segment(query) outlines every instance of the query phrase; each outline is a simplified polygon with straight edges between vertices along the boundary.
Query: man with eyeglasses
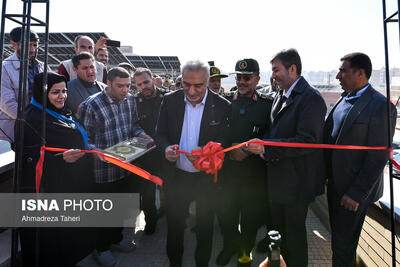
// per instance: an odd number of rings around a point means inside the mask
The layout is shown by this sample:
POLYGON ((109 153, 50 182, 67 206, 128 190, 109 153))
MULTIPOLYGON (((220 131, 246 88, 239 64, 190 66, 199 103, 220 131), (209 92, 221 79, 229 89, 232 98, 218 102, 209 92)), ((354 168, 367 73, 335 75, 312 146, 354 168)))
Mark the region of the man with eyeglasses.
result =
MULTIPOLYGON (((13 143, 14 141, 14 124, 17 116, 18 100, 19 79, 21 48, 21 37, 22 27, 16 27, 10 33, 10 43, 15 52, 9 57, 3 61, 0 97, 0 140, 4 140, 13 143)), ((30 38, 28 53, 29 62, 28 71, 28 76, 26 98, 26 105, 29 103, 32 97, 32 91, 34 76, 44 71, 44 63, 36 59, 39 43, 39 36, 32 30, 30 30, 29 38, 30 38)))
MULTIPOLYGON (((254 244, 258 228, 265 223, 266 197, 265 174, 265 162, 259 157, 248 152, 245 146, 234 150, 226 157, 223 174, 221 174, 221 189, 219 193, 219 205, 217 213, 223 236, 223 249, 217 257, 216 264, 221 265, 227 265, 234 254, 238 253, 238 261, 245 264, 251 261, 249 256, 254 244), (240 222, 240 234, 237 227, 240 222)), ((262 137, 269 128, 269 123, 268 119, 272 104, 272 97, 255 90, 260 79, 258 62, 250 58, 237 60, 235 68, 237 90, 231 98, 232 108, 231 137, 232 145, 246 141, 253 138, 262 137)))

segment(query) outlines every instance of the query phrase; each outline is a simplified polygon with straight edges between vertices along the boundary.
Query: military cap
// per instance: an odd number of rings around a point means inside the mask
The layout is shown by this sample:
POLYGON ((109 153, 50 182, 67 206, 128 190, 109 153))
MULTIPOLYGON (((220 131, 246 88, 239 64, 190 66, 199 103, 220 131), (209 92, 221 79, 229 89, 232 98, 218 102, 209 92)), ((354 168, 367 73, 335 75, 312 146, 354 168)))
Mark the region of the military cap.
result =
POLYGON ((209 78, 210 77, 211 78, 215 77, 224 78, 228 77, 228 75, 222 74, 221 73, 220 69, 218 68, 214 65, 214 61, 208 61, 208 62, 210 66, 210 70, 209 68, 210 74, 209 78))
POLYGON ((235 67, 235 72, 231 73, 234 74, 258 74, 259 72, 259 67, 258 62, 254 59, 250 58, 246 58, 237 61, 235 67))

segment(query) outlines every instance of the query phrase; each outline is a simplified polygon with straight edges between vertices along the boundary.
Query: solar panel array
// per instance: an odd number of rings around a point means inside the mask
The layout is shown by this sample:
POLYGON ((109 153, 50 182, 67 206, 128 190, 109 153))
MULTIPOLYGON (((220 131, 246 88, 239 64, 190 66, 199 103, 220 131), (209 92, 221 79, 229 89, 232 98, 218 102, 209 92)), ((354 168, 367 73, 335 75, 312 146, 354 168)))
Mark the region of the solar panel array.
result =
MULTIPOLYGON (((161 74, 169 73, 178 74, 180 73, 180 62, 177 56, 147 56, 125 55, 117 48, 111 47, 108 49, 109 53, 109 64, 112 68, 120 63, 125 62, 131 63, 135 68, 142 67, 150 68, 154 73, 161 74)), ((96 42, 101 37, 109 38, 105 33, 99 32, 91 33, 85 32, 79 33, 75 32, 71 33, 66 32, 64 33, 49 33, 48 52, 48 64, 53 70, 57 70, 60 62, 72 58, 75 53, 74 48, 74 40, 77 35, 86 35, 92 38, 96 42)), ((3 55, 4 59, 14 53, 9 40, 9 34, 5 34, 3 55)), ((38 55, 39 60, 44 61, 44 47, 45 33, 38 33, 40 39, 38 55)))

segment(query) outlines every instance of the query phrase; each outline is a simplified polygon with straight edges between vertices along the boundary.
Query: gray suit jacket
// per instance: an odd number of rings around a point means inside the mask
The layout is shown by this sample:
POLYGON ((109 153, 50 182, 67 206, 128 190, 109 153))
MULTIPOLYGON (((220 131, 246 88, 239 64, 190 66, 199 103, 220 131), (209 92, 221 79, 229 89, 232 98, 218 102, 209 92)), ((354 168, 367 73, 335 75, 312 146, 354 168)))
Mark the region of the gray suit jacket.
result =
POLYGON ((79 105, 83 102, 90 96, 94 94, 104 90, 107 86, 103 83, 98 81, 95 81, 96 86, 95 87, 91 87, 91 92, 87 89, 77 77, 76 79, 69 81, 67 85, 68 91, 68 93, 66 103, 66 107, 71 110, 76 117, 79 118, 79 114, 77 114, 78 109, 79 105))
MULTIPOLYGON (((268 192, 271 202, 286 203, 301 201, 304 203, 308 203, 314 200, 315 196, 324 193, 324 165, 322 156, 323 152, 317 149, 291 148, 266 146, 265 158, 268 163, 268 192)), ((323 128, 326 111, 326 106, 322 97, 318 91, 312 88, 304 78, 300 77, 290 96, 282 106, 275 116, 279 98, 279 94, 275 97, 271 113, 271 124, 269 132, 265 135, 264 140, 286 142, 311 143, 320 143, 322 139, 323 128)))
MULTIPOLYGON (((335 193, 336 197, 341 198, 345 193, 354 200, 360 203, 366 203, 376 201, 382 196, 383 188, 383 169, 389 158, 389 151, 363 150, 339 150, 333 149, 326 154, 326 160, 328 172, 328 185, 335 193)), ((332 116, 337 104, 343 100, 343 97, 339 100, 329 115, 324 128, 324 141, 336 144, 343 145, 376 146, 391 146, 391 141, 388 143, 388 126, 386 97, 381 94, 370 86, 366 90, 354 104, 345 118, 342 125, 336 140, 332 140, 330 136, 333 126, 333 120, 332 116)), ((391 103, 391 131, 390 136, 393 137, 396 121, 396 108, 391 103)))

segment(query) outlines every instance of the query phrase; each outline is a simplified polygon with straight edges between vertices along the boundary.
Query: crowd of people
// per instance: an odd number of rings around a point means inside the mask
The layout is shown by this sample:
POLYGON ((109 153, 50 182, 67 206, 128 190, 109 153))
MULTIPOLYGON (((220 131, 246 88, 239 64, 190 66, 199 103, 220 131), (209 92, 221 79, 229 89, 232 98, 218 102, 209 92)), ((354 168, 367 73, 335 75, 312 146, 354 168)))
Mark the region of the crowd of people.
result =
MULTIPOLYGON (((344 92, 328 116, 324 98, 301 76, 302 64, 299 53, 294 49, 281 50, 271 60, 271 87, 259 89, 260 71, 258 62, 251 58, 239 59, 235 66, 236 87, 228 92, 221 87, 221 79, 227 77, 211 61, 208 65, 196 59, 183 64, 181 75, 173 83, 169 77, 157 77, 147 68, 135 68, 127 62, 111 69, 108 65, 108 53, 104 37, 96 43, 88 36, 78 36, 75 40, 75 56, 61 63, 57 74, 49 71, 45 82, 43 73, 44 65, 36 59, 39 38, 33 30, 30 34, 29 65, 24 120, 29 127, 25 128, 23 146, 23 173, 21 183, 21 192, 35 192, 34 183, 35 167, 39 157, 41 143, 41 112, 46 109, 46 145, 69 149, 59 157, 48 152, 45 157, 42 188, 42 192, 97 192, 102 193, 139 192, 146 223, 145 233, 150 235, 157 231, 157 221, 161 214, 155 204, 156 185, 85 153, 81 149, 104 149, 136 136, 156 141, 157 149, 133 162, 146 170, 164 179, 162 205, 168 225, 166 252, 171 266, 182 266, 186 220, 190 203, 196 202, 196 241, 195 260, 196 266, 209 266, 213 241, 214 220, 216 216, 223 238, 223 249, 217 254, 216 265, 225 266, 236 256, 239 264, 251 264, 251 250, 267 251, 268 245, 267 238, 255 245, 257 230, 262 227, 279 231, 282 237, 281 250, 282 257, 281 266, 308 266, 307 234, 305 225, 309 204, 327 189, 332 237, 332 266, 352 266, 361 230, 368 206, 382 195, 383 182, 382 172, 389 156, 385 150, 361 150, 319 149, 273 146, 253 143, 228 152, 216 183, 213 176, 200 171, 192 165, 198 158, 193 152, 213 140, 227 147, 250 140, 259 140, 292 143, 351 145, 389 147, 388 130, 393 137, 396 118, 395 106, 387 115, 386 98, 368 83, 373 66, 367 54, 356 52, 343 56, 337 77, 344 92), (47 104, 43 106, 43 82, 47 84, 47 104), (177 149, 188 152, 187 154, 177 153, 177 149)), ((122 228, 96 228, 92 231, 81 229, 57 228, 53 229, 39 229, 40 249, 36 254, 35 230, 19 229, 24 266, 32 266, 37 260, 40 266, 72 266, 94 249, 93 256, 100 266, 114 266, 117 262, 110 249, 128 252, 135 250, 135 243, 122 237, 122 228), (72 242, 78 237, 86 242, 72 242)), ((14 124, 17 114, 21 27, 10 32, 10 41, 16 53, 4 60, 0 96, 0 124, 2 139, 14 143, 14 124)))

